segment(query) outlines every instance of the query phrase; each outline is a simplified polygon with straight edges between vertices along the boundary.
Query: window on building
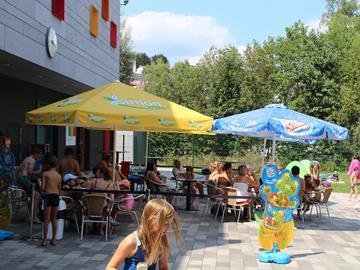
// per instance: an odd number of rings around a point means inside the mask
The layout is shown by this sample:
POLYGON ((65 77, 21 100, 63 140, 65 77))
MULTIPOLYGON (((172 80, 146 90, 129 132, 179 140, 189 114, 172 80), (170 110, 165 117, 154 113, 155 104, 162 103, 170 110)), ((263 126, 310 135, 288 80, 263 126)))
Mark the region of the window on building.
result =
POLYGON ((64 20, 65 10, 65 0, 52 0, 52 14, 60 20, 64 20))
POLYGON ((91 5, 90 8, 90 32, 94 37, 98 37, 99 33, 98 25, 99 13, 99 12, 94 5, 91 5))
POLYGON ((105 21, 108 21, 109 19, 109 0, 102 0, 102 16, 105 21))
POLYGON ((117 25, 112 21, 111 20, 110 27, 110 41, 111 47, 116 48, 117 46, 117 25))

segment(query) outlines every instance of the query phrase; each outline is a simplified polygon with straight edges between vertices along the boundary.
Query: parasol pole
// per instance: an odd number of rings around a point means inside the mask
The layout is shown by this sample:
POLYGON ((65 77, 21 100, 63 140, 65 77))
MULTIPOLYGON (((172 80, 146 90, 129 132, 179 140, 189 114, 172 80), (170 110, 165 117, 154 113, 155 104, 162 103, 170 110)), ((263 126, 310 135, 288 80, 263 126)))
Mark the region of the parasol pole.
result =
POLYGON ((145 171, 147 166, 148 161, 148 157, 149 153, 148 154, 149 148, 149 132, 146 132, 146 141, 145 156, 145 171))
POLYGON ((116 126, 114 126, 113 141, 113 154, 112 171, 112 180, 113 186, 116 190, 117 189, 116 186, 115 179, 116 181, 115 177, 115 173, 116 165, 115 167, 116 159, 116 126))
POLYGON ((30 217, 30 233, 29 240, 32 240, 33 234, 33 227, 34 211, 34 207, 35 191, 35 184, 32 184, 31 193, 31 204, 30 208, 31 206, 30 217))
POLYGON ((264 138, 264 142, 262 156, 262 164, 261 168, 265 167, 264 166, 265 160, 265 158, 266 144, 267 140, 268 139, 264 138))
POLYGON ((273 135, 273 139, 272 150, 272 161, 274 164, 276 156, 275 150, 276 142, 275 135, 273 135))

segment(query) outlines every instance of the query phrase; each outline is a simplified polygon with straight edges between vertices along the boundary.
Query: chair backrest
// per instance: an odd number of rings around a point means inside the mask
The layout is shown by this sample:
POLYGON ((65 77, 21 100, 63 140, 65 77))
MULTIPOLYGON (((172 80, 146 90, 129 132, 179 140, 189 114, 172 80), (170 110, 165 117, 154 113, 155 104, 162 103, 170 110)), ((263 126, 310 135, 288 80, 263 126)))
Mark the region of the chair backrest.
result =
POLYGON ((153 192, 155 192, 159 191, 159 186, 163 186, 155 182, 148 177, 145 177, 146 184, 148 188, 149 189, 153 192))
POLYGON ((323 199, 322 197, 321 203, 327 203, 331 194, 333 190, 333 188, 327 188, 326 190, 325 188, 323 199))
POLYGON ((142 195, 137 196, 134 198, 135 200, 134 210, 136 211, 139 210, 139 209, 143 203, 144 198, 145 194, 140 194, 142 195))
POLYGON ((216 193, 216 187, 214 182, 210 181, 209 181, 207 185, 206 183, 207 188, 207 192, 209 196, 217 194, 216 193))
POLYGON ((62 200, 64 200, 66 204, 67 209, 73 209, 75 207, 75 203, 74 199, 68 196, 60 196, 62 200))
POLYGON ((152 191, 154 191, 154 187, 152 181, 147 177, 145 177, 145 181, 147 188, 151 190, 152 191))
POLYGON ((112 200, 108 197, 104 195, 94 194, 87 194, 89 195, 84 195, 81 200, 84 202, 85 211, 85 215, 91 217, 101 217, 103 213, 103 208, 106 206, 107 202, 112 200))
MULTIPOLYGON (((238 190, 234 188, 226 188, 226 195, 229 196, 237 196, 237 194, 238 190)), ((227 204, 229 205, 236 206, 237 204, 237 199, 235 198, 227 198, 227 204)))
POLYGON ((240 194, 245 196, 248 195, 248 184, 241 182, 235 182, 233 186, 235 188, 240 192, 238 193, 242 193, 240 194))
POLYGON ((25 190, 17 187, 9 187, 9 189, 8 189, 10 201, 27 201, 28 199, 28 197, 25 190))

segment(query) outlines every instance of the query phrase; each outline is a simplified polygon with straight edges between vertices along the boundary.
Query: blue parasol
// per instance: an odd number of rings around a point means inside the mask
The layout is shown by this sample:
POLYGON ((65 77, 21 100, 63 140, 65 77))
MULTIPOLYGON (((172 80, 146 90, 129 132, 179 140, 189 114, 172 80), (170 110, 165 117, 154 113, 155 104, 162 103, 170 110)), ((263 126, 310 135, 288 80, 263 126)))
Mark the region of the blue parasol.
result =
POLYGON ((260 109, 214 120, 212 130, 212 132, 220 134, 230 134, 251 137, 264 138, 266 144, 266 140, 273 140, 273 162, 275 159, 275 141, 283 141, 309 143, 313 143, 320 139, 339 140, 344 140, 349 138, 349 134, 348 129, 302 113, 292 110, 281 104, 271 104, 260 109))

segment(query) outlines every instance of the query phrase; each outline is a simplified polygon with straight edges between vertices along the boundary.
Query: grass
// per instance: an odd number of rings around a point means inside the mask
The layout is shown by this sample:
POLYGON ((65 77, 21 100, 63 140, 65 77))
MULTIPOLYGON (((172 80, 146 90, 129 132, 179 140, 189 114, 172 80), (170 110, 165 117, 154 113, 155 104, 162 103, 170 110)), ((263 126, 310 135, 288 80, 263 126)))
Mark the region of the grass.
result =
POLYGON ((345 182, 343 183, 333 183, 334 192, 349 193, 350 193, 350 189, 349 180, 350 180, 349 176, 346 175, 346 172, 339 172, 339 179, 345 182))

